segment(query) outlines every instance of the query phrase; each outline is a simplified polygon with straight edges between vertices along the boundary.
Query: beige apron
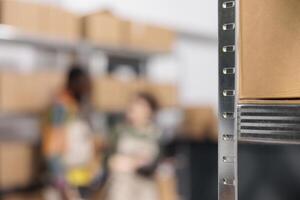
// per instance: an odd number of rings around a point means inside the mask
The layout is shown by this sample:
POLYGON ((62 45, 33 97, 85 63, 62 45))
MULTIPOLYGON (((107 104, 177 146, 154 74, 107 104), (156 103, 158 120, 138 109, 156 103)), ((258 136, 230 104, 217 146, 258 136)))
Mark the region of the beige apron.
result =
POLYGON ((150 178, 146 178, 135 173, 136 169, 140 166, 143 166, 152 162, 157 156, 159 152, 158 137, 157 138, 158 133, 152 128, 144 133, 133 133, 129 130, 124 129, 119 138, 117 144, 115 156, 116 162, 114 163, 115 167, 112 172, 108 194, 108 200, 155 200, 159 199, 157 186, 155 180, 150 178))

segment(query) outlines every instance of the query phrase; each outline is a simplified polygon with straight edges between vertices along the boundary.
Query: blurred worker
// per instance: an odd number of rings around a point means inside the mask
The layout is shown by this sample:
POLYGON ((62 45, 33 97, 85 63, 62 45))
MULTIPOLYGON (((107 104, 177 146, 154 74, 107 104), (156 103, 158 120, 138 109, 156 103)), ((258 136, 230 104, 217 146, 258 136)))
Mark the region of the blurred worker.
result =
MULTIPOLYGON (((47 115, 46 127, 43 139, 43 148, 49 171, 50 172, 51 182, 55 189, 59 191, 59 199, 66 199, 75 200, 79 198, 79 194, 85 195, 88 185, 91 183, 95 173, 97 173, 97 166, 95 162, 95 148, 93 135, 88 121, 86 109, 85 109, 89 103, 91 91, 91 82, 87 72, 83 70, 80 66, 72 66, 67 75, 66 85, 64 89, 55 100, 50 110, 47 115)), ((52 197, 52 199, 57 200, 58 197, 52 197)))
POLYGON ((154 179, 154 175, 156 163, 159 153, 159 143, 160 131, 155 126, 154 121, 154 117, 158 109, 158 105, 155 99, 150 95, 146 93, 138 93, 131 102, 126 114, 126 123, 116 128, 113 141, 114 150, 109 163, 111 170, 111 176, 109 184, 108 200, 158 200, 158 192, 155 180, 154 179))

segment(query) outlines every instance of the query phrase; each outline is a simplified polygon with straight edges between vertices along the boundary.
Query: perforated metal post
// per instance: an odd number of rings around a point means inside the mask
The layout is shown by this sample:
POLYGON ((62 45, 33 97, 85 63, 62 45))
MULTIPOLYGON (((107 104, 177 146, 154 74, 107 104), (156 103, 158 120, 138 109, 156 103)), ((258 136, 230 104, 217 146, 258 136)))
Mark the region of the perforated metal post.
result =
POLYGON ((236 66, 236 39, 235 35, 236 27, 235 17, 236 7, 236 1, 223 0, 219 0, 219 120, 220 124, 219 133, 219 185, 219 200, 233 200, 237 199, 236 178, 236 148, 237 144, 235 130, 236 119, 235 104, 235 100, 236 90, 235 86, 236 66))

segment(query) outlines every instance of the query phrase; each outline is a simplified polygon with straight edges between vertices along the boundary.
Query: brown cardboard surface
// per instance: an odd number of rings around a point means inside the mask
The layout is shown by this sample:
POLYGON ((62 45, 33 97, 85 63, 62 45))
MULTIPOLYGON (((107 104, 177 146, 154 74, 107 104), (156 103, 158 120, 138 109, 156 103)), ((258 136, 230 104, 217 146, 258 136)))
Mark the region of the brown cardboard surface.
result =
POLYGON ((0 14, 1 15, 0 20, 1 23, 17 27, 19 29, 27 33, 41 34, 54 37, 73 41, 80 39, 80 20, 79 16, 75 14, 58 7, 52 6, 43 5, 38 3, 31 3, 27 1, 17 0, 2 0, 0 3, 1 4, 0 9, 1 9, 0 14))
POLYGON ((1 4, 1 23, 9 25, 15 26, 26 32, 39 33, 40 29, 40 23, 39 19, 40 9, 41 5, 17 0, 3 0, 0 2, 1 4))
POLYGON ((125 46, 136 49, 142 49, 146 51, 168 52, 172 50, 175 38, 175 33, 170 30, 161 27, 135 22, 130 22, 126 21, 128 22, 123 22, 124 33, 125 39, 124 37, 124 42, 125 46))
POLYGON ((94 103, 97 109, 103 111, 116 112, 120 112, 125 111, 129 102, 132 97, 136 92, 141 91, 145 89, 145 82, 141 80, 131 81, 124 81, 120 80, 110 77, 102 77, 100 78, 95 80, 94 83, 94 103))
POLYGON ((240 99, 277 99, 300 98, 300 19, 300 0, 240 0, 240 7, 240 67, 239 76, 240 99))
POLYGON ((26 186, 31 183, 33 175, 33 153, 32 149, 30 145, 24 143, 4 142, 2 141, 0 144, 0 189, 6 189, 18 187, 26 186))
POLYGON ((91 42, 98 44, 116 46, 121 46, 123 38, 122 27, 122 23, 121 19, 116 16, 115 17, 112 13, 103 11, 104 12, 99 12, 83 17, 82 21, 83 23, 83 34, 85 38, 91 42))
POLYGON ((189 107, 184 109, 184 119, 182 127, 182 131, 185 137, 187 137, 198 140, 210 139, 213 141, 217 141, 218 135, 218 125, 217 118, 216 114, 212 108, 208 106, 200 106, 196 107, 189 107))
POLYGON ((48 105, 51 101, 55 95, 59 91, 62 86, 64 81, 62 73, 46 72, 39 72, 32 74, 26 74, 10 72, 2 72, 0 75, 0 108, 1 112, 22 113, 28 112, 30 113, 35 112, 39 112, 45 110, 48 105))
POLYGON ((40 6, 40 20, 39 18, 40 24, 40 33, 50 37, 64 39, 70 41, 76 41, 80 39, 81 35, 81 28, 80 17, 77 15, 71 12, 69 12, 59 7, 51 6, 40 6))
POLYGON ((96 108, 102 111, 119 112, 125 111, 130 101, 134 96, 137 92, 147 92, 153 95, 158 101, 161 107, 170 107, 178 105, 177 89, 175 85, 169 84, 157 84, 151 83, 141 79, 130 81, 124 81, 120 80, 110 77, 102 77, 94 80, 94 96, 93 101, 96 108))
POLYGON ((178 98, 178 91, 176 85, 172 84, 165 84, 159 83, 161 84, 155 83, 148 83, 147 86, 146 91, 153 95, 157 100, 160 106, 163 107, 174 107, 179 105, 178 98))

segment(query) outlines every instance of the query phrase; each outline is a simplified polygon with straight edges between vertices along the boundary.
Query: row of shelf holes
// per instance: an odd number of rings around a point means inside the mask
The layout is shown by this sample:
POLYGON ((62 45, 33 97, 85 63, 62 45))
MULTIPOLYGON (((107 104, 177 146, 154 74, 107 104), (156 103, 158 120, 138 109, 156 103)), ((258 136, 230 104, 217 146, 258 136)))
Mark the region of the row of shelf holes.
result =
MULTIPOLYGON (((226 53, 235 52, 235 46, 233 45, 227 45, 229 46, 224 46, 222 49, 223 53, 226 53)), ((222 29, 225 31, 234 30, 235 28, 235 23, 227 23, 222 26, 222 29)), ((226 75, 230 75, 235 74, 235 68, 233 67, 228 67, 223 69, 223 74, 226 75)), ((222 6, 225 10, 226 9, 235 7, 235 2, 233 1, 227 1, 222 4, 222 6)), ((232 112, 224 112, 221 116, 225 119, 233 119, 234 117, 234 113, 232 112)), ((223 178, 223 184, 226 185, 234 185, 235 183, 234 179, 227 178, 223 178)), ((235 94, 235 90, 224 90, 223 92, 223 96, 227 97, 236 95, 235 94)), ((235 158, 233 157, 223 156, 223 162, 226 163, 233 163, 235 158)), ((225 141, 233 141, 234 139, 234 135, 226 135, 226 134, 222 136, 222 139, 225 141)))
MULTIPOLYGON (((225 53, 231 52, 235 52, 235 45, 227 45, 222 48, 222 51, 225 53)), ((227 1, 222 4, 222 6, 225 10, 226 9, 235 7, 235 2, 233 1, 227 1)), ((235 74, 235 68, 233 67, 223 68, 223 73, 224 75, 235 74)), ((228 23, 223 25, 223 30, 234 30, 235 28, 235 24, 233 23, 228 23)), ((223 92, 223 96, 227 97, 231 96, 235 96, 235 90, 224 90, 223 92)), ((226 119, 230 119, 234 118, 234 113, 230 112, 224 112, 223 114, 223 118, 226 119)))

